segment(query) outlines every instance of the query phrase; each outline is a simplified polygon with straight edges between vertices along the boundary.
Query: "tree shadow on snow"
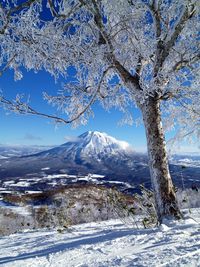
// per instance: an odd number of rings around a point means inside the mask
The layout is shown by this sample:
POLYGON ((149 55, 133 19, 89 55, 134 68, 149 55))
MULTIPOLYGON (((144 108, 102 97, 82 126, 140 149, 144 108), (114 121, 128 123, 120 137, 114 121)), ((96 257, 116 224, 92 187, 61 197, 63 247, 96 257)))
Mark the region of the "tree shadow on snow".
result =
MULTIPOLYGON (((45 249, 37 250, 38 251, 28 252, 24 253, 17 256, 4 257, 0 258, 0 264, 3 264, 15 261, 28 259, 36 257, 48 257, 50 254, 60 252, 67 250, 71 250, 75 248, 78 248, 83 245, 93 245, 98 243, 102 243, 107 241, 111 241, 117 238, 133 235, 135 233, 134 232, 130 230, 126 230, 112 231, 108 230, 110 231, 103 231, 100 233, 93 234, 85 236, 76 237, 76 239, 79 238, 83 238, 85 239, 80 239, 67 243, 64 243, 65 240, 61 240, 62 242, 63 243, 55 244, 45 249)), ((70 240, 68 239, 67 238, 67 242, 70 240)))

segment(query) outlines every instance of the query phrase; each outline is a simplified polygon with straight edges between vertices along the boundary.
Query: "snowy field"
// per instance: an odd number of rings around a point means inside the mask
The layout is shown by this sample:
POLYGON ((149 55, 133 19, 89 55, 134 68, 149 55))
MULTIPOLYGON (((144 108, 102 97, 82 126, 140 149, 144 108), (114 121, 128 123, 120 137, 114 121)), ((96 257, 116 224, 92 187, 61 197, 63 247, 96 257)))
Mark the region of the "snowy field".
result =
POLYGON ((127 223, 125 224, 119 220, 113 220, 95 223, 91 223, 74 226, 66 230, 61 233, 55 230, 45 230, 24 232, 0 238, 0 266, 25 267, 51 267, 88 267, 127 266, 147 267, 174 266, 200 267, 200 209, 192 209, 192 213, 187 212, 185 216, 185 220, 177 223, 167 223, 162 225, 158 228, 148 229, 136 229, 136 227, 127 223))

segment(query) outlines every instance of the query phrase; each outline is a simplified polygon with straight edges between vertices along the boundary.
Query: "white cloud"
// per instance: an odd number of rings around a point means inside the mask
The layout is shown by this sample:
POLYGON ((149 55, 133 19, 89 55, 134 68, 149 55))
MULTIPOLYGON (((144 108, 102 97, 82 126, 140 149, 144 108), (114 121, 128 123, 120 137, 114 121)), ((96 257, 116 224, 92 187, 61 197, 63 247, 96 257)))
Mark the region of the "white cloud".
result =
POLYGON ((169 149, 171 154, 182 154, 187 153, 187 154, 191 153, 195 153, 200 154, 200 148, 197 144, 196 146, 194 145, 189 145, 181 144, 181 143, 177 145, 173 145, 175 146, 173 147, 168 146, 168 150, 169 149))
POLYGON ((65 136, 64 138, 66 142, 79 142, 80 140, 80 138, 75 136, 65 136))
POLYGON ((35 140, 40 141, 43 139, 39 136, 36 136, 30 133, 26 133, 23 139, 26 140, 35 140))

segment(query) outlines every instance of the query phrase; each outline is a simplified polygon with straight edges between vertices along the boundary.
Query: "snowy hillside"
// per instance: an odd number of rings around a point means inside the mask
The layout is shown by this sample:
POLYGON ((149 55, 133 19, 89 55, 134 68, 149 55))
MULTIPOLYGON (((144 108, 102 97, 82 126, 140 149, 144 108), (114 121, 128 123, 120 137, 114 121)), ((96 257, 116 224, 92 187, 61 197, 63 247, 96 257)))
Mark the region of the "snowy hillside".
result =
POLYGON ((184 266, 191 267, 196 267, 200 266, 200 210, 193 210, 189 218, 187 215, 185 220, 180 222, 164 224, 158 228, 148 229, 136 229, 135 226, 127 221, 125 225, 121 220, 113 220, 95 223, 88 223, 71 227, 61 233, 55 230, 45 230, 24 232, 4 237, 0 239, 0 265, 7 267, 45 267, 49 266, 54 267, 109 267, 120 266, 133 267, 131 266, 142 267, 180 267, 184 266))
POLYGON ((20 194, 12 193, 14 194, 3 194, 2 199, 0 197, 0 236, 7 235, 27 229, 52 228, 60 227, 62 230, 69 226, 89 222, 106 220, 116 218, 121 218, 132 214, 141 213, 139 202, 132 196, 125 195, 115 189, 92 185, 79 185, 77 184, 44 192, 40 192, 20 194))
POLYGON ((18 157, 26 155, 34 154, 42 151, 50 149, 52 147, 46 146, 26 146, 18 145, 14 146, 4 145, 0 144, 0 159, 3 159, 13 157, 18 157))
MULTIPOLYGON (((42 191, 58 185, 66 185, 80 183, 92 183, 111 186, 117 186, 120 191, 131 193, 138 192, 139 185, 142 184, 149 188, 151 187, 147 155, 135 152, 131 146, 126 141, 121 141, 104 133, 89 131, 77 137, 71 138, 65 144, 43 151, 29 155, 24 155, 20 157, 11 157, 9 152, 7 156, 4 152, 0 158, 0 192, 7 191, 5 192, 16 190, 21 192, 30 191, 42 191), (97 174, 95 179, 90 177, 97 174)), ((200 155, 173 155, 170 161, 170 169, 175 186, 182 188, 186 188, 199 187, 200 179, 200 155)))
POLYGON ((41 152, 35 154, 12 158, 4 159, 0 161, 1 168, 0 169, 0 175, 2 179, 24 177, 45 177, 45 175, 56 175, 60 174, 71 175, 79 175, 84 176, 90 173, 104 175, 108 175, 116 180, 128 181, 127 178, 131 176, 131 179, 136 176, 135 170, 142 173, 140 183, 148 174, 148 170, 143 168, 147 167, 147 159, 146 155, 134 153, 133 149, 127 142, 116 140, 115 138, 108 135, 106 133, 94 132, 89 131, 60 146, 41 152))

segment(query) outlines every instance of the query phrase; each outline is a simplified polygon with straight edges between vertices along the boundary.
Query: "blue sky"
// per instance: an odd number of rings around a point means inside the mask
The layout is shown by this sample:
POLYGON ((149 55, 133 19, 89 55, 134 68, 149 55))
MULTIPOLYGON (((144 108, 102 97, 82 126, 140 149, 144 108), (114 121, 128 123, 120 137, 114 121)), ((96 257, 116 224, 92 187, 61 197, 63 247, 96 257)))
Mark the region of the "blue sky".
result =
MULTIPOLYGON (((66 138, 69 139, 70 137, 77 136, 88 130, 94 130, 107 133, 115 138, 129 142, 136 151, 146 151, 146 144, 145 131, 143 125, 138 126, 134 125, 131 126, 127 125, 119 126, 119 122, 123 115, 122 113, 114 109, 107 113, 99 104, 95 104, 94 109, 95 117, 90 119, 86 126, 80 126, 76 129, 72 129, 71 125, 62 125, 57 127, 49 120, 42 117, 27 115, 17 115, 0 109, 0 121, 1 125, 0 138, 0 144, 15 145, 59 145, 66 142, 66 138)), ((15 82, 12 71, 6 71, 0 79, 0 88, 7 98, 14 98, 16 94, 21 93, 28 97, 30 95, 31 106, 39 111, 40 111, 52 114, 56 114, 56 110, 47 104, 45 100, 42 97, 42 92, 46 91, 54 96, 61 87, 60 83, 56 83, 53 77, 43 71, 36 74, 32 71, 24 71, 24 76, 22 80, 15 82)), ((188 152, 199 151, 198 147, 182 143, 180 146, 179 150, 188 152)), ((141 116, 139 110, 133 107, 133 117, 137 118, 141 116)), ((168 133, 167 139, 173 135, 168 133)))
MULTIPOLYGON (((145 131, 143 125, 136 127, 136 125, 130 126, 126 125, 120 126, 118 124, 123 115, 119 111, 114 109, 109 112, 104 111, 100 105, 96 104, 94 108, 95 117, 90 119, 86 126, 80 126, 73 130, 70 125, 62 125, 57 128, 55 126, 51 121, 37 116, 23 115, 17 115, 12 113, 6 114, 7 112, 0 109, 0 121, 1 125, 0 136, 0 144, 17 145, 58 145, 66 142, 66 137, 75 136, 79 135, 88 130, 93 130, 105 132, 119 139, 129 142, 136 151, 146 151, 146 144, 145 131)), ((0 76, 0 90, 2 90, 7 98, 14 98, 17 93, 23 93, 28 97, 30 94, 31 106, 41 112, 46 113, 55 114, 56 110, 49 106, 42 98, 42 92, 46 91, 50 94, 55 95, 60 88, 60 84, 55 82, 53 77, 43 71, 36 74, 32 71, 28 72, 24 70, 23 72, 24 76, 22 80, 15 82, 13 72, 9 71, 5 72, 1 78, 0 76)), ((200 151, 197 147, 182 143, 180 146, 182 151, 200 151)), ((140 116, 140 111, 133 107, 132 111, 134 120, 140 116)), ((41 14, 45 20, 51 17, 50 12, 44 9, 46 11, 41 14)), ((152 23, 152 19, 149 12, 146 17, 148 23, 152 23)), ((172 134, 168 134, 167 139, 172 137, 172 134)))
MULTIPOLYGON (((119 139, 127 141, 137 150, 145 150, 146 144, 144 127, 141 124, 139 127, 126 125, 120 126, 118 123, 124 114, 114 109, 107 113, 98 103, 94 107, 95 117, 90 119, 86 126, 80 126, 73 130, 70 125, 63 125, 56 127, 51 121, 41 117, 28 115, 18 115, 1 110, 0 111, 1 121, 0 142, 1 144, 44 145, 55 145, 65 143, 65 137, 75 136, 79 135, 88 130, 93 130, 105 132, 119 139)), ((55 82, 53 77, 43 71, 36 74, 33 71, 27 72, 25 70, 23 79, 15 82, 14 80, 12 71, 7 71, 0 79, 0 88, 7 98, 14 98, 17 93, 23 93, 28 97, 29 94, 30 96, 31 105, 40 111, 54 114, 57 112, 42 99, 42 92, 47 91, 55 95, 57 90, 60 89, 60 84, 55 82)), ((135 108, 133 108, 133 116, 136 118, 140 116, 139 111, 135 108)))

